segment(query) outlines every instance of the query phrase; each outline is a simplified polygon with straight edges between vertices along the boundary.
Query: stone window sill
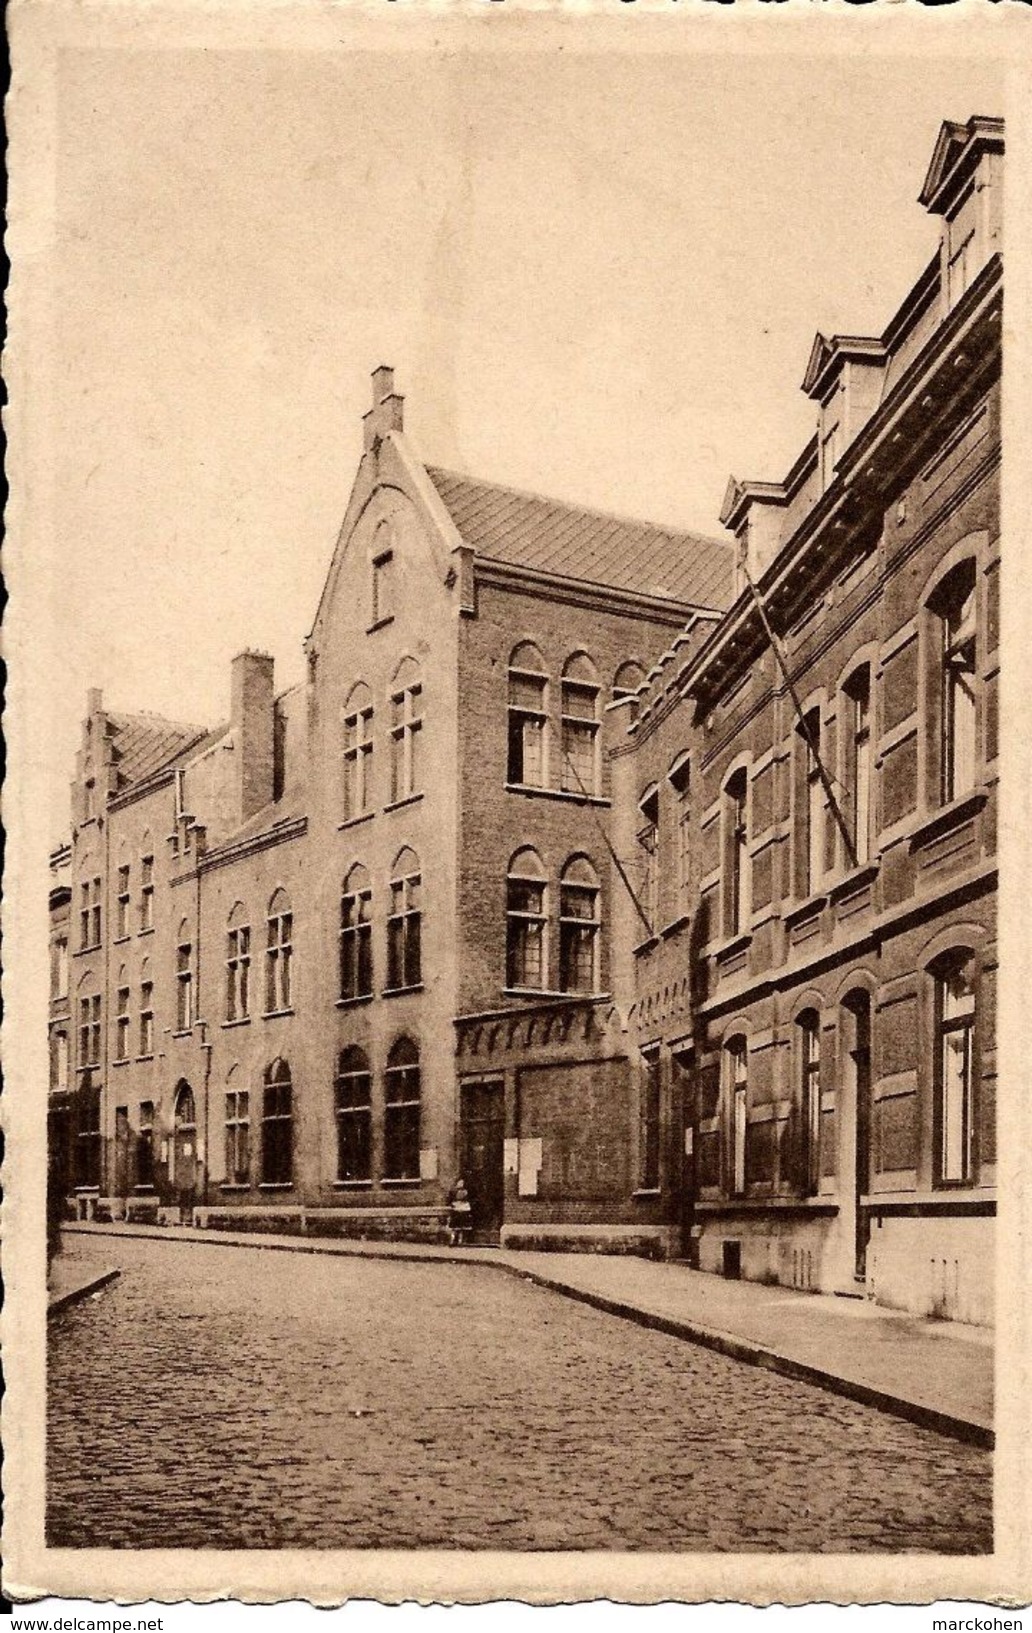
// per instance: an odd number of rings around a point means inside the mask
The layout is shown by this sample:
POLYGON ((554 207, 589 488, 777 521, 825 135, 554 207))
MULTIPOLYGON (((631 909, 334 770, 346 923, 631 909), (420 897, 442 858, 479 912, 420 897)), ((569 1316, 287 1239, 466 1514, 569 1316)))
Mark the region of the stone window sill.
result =
POLYGON ((422 1182, 419 1177, 411 1177, 409 1178, 382 1178, 380 1183, 383 1188, 409 1188, 413 1189, 421 1187, 422 1182))
MULTIPOLYGON (((220 1182, 219 1188, 221 1192, 237 1193, 250 1191, 251 1187, 248 1182, 220 1182)), ((261 1187, 268 1189, 274 1189, 277 1187, 261 1187)))
POLYGON ((141 928, 137 933, 138 936, 146 936, 155 934, 154 926, 147 926, 141 928))
POLYGON ((691 914, 686 912, 673 919, 660 930, 659 934, 660 938, 665 939, 688 927, 691 922, 691 914))
POLYGON ((369 992, 352 996, 339 998, 335 1002, 335 1007, 339 1009, 348 1009, 363 1005, 371 1002, 374 996, 374 992, 369 992))
MULTIPOLYGON (((261 1182, 257 1187, 259 1191, 268 1192, 286 1192, 294 1189, 294 1185, 293 1181, 286 1181, 284 1182, 261 1182)), ((245 1186, 244 1189, 251 1188, 245 1186)))
POLYGON ((809 896, 783 915, 783 922, 788 931, 812 918, 817 918, 828 903, 828 896, 823 891, 809 896))
POLYGON ((394 614, 392 613, 378 619, 369 624, 365 633, 370 634, 387 626, 394 622, 394 614))
POLYGON ((659 934, 653 934, 638 943, 633 947, 632 952, 635 957, 643 955, 651 951, 659 944, 660 938, 659 934))
POLYGON ((155 1057, 153 1052, 139 1055, 136 1058, 137 1063, 144 1063, 152 1061, 155 1057))
POLYGON ((124 1056, 122 1057, 113 1058, 112 1063, 112 1067, 120 1067, 132 1064, 130 1056, 124 1056))
POLYGON ((832 885, 828 892, 828 901, 834 905, 858 891, 877 877, 880 865, 875 861, 868 861, 853 869, 832 885))
POLYGON ((649 1201, 657 1199, 661 1197, 662 1191, 660 1187, 641 1187, 632 1192, 632 1199, 636 1201, 649 1201))
POLYGON ((911 853, 957 828, 977 814, 987 804, 988 794, 985 789, 976 789, 942 807, 920 822, 911 832, 909 841, 911 853))
POLYGON ((112 944, 115 946, 123 945, 131 940, 131 935, 128 931, 115 937, 112 944))
POLYGON ((338 825, 338 831, 342 831, 354 828, 371 820, 376 814, 375 810, 370 809, 354 816, 343 820, 338 825))
POLYGON ((384 807, 385 813, 394 811, 405 808, 422 800, 424 796, 423 791, 420 790, 388 803, 384 807))
POLYGON ((596 794, 586 794, 575 791, 506 782, 504 786, 506 791, 528 796, 533 796, 594 806, 609 808, 611 804, 610 800, 596 794))
POLYGON ((251 1016, 247 1015, 220 1023, 221 1029, 225 1030, 251 1024, 251 1016))
POLYGON ((420 992, 424 990, 422 981, 414 984, 399 987, 387 988, 382 989, 381 996, 385 998, 420 992))
POLYGON ((293 1006, 281 1009, 264 1011, 262 1014, 262 1019, 272 1019, 293 1016, 295 1012, 293 1006))
POLYGON ((341 1191, 367 1191, 372 1189, 373 1183, 372 1179, 356 1179, 354 1180, 337 1180, 333 1182, 333 1189, 341 1191))
POLYGON ((753 937, 751 931, 743 931, 716 944, 711 950, 711 956, 719 963, 727 962, 741 952, 747 951, 751 945, 753 937))

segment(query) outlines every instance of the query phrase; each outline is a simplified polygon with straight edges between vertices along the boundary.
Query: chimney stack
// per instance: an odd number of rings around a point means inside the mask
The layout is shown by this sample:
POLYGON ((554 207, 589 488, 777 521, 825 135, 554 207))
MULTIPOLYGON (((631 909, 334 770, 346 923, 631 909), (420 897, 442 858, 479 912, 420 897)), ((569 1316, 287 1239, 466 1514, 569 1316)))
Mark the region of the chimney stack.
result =
POLYGON ((403 412, 404 398, 394 391, 394 369, 387 365, 380 365, 372 372, 372 408, 363 416, 365 450, 369 451, 392 431, 402 432, 403 428, 403 412))
POLYGON ((232 665, 231 722, 235 751, 236 804, 239 821, 244 822, 274 798, 274 659, 268 654, 246 650, 235 656, 232 665))

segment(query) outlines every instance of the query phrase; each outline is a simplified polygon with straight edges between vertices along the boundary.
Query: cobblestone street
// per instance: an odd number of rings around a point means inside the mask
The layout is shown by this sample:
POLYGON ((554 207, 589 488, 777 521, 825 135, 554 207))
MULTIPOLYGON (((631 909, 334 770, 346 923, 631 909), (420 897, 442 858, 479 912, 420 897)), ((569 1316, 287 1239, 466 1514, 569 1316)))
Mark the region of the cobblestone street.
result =
POLYGON ((988 1454, 864 1407, 599 1312, 484 1267, 385 1262, 125 1238, 69 1243, 69 1257, 122 1269, 120 1280, 51 1323, 49 1356, 48 1541, 52 1547, 332 1547, 981 1552, 991 1548, 991 1458, 988 1454))

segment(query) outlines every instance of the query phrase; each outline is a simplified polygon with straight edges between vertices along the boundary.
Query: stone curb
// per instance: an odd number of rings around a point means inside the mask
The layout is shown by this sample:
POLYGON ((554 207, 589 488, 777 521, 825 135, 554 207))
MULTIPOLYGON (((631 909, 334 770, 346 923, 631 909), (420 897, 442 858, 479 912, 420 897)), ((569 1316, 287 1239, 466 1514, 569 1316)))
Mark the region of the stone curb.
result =
MULTIPOLYGON (((445 1250, 431 1254, 406 1253, 403 1249, 387 1252, 365 1244, 360 1248, 340 1242, 282 1242, 225 1240, 219 1231, 198 1230, 195 1235, 178 1234, 166 1237, 158 1226, 138 1230, 119 1225, 118 1236, 149 1240, 173 1240, 262 1250, 408 1263, 478 1264, 501 1271, 607 1313, 738 1360, 814 1386, 980 1448, 994 1450, 995 1432, 983 1423, 932 1407, 787 1356, 758 1342, 699 1324, 664 1316, 491 1256, 492 1249, 469 1249, 461 1253, 445 1250)), ((103 1233, 103 1225, 77 1232, 92 1237, 103 1233)), ((76 1234, 76 1226, 65 1226, 69 1234, 76 1234)))
POLYGON ((117 1279, 121 1273, 119 1269, 112 1269, 98 1274, 82 1284, 69 1289, 65 1292, 48 1298, 47 1317, 48 1321, 58 1314, 117 1279))

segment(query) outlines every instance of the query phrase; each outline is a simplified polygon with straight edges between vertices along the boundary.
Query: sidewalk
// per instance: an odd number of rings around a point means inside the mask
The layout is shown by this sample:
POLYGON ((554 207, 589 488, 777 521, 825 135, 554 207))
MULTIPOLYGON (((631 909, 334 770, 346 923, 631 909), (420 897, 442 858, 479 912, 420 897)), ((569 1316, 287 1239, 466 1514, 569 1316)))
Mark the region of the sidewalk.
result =
POLYGON ((139 1225, 66 1225, 65 1234, 183 1240, 204 1244, 421 1262, 457 1262, 490 1265, 639 1324, 704 1345, 749 1364, 761 1365, 985 1448, 993 1446, 993 1336, 985 1330, 929 1321, 884 1309, 867 1302, 724 1279, 670 1263, 656 1263, 634 1257, 426 1246, 139 1225))
POLYGON ((48 1320, 59 1312, 96 1292, 117 1278, 121 1272, 114 1268, 98 1271, 96 1265, 60 1252, 52 1261, 49 1269, 47 1288, 47 1310, 48 1320))

